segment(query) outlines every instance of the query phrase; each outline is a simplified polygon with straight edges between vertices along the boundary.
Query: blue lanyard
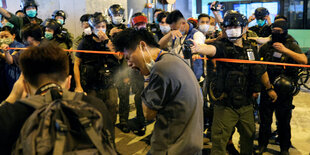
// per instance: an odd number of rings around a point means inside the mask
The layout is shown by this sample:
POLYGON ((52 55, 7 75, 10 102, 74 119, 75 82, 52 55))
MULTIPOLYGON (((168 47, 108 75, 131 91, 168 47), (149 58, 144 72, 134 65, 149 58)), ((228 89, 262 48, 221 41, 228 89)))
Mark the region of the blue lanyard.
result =
POLYGON ((155 62, 158 61, 159 57, 160 57, 163 50, 161 50, 156 59, 155 62))

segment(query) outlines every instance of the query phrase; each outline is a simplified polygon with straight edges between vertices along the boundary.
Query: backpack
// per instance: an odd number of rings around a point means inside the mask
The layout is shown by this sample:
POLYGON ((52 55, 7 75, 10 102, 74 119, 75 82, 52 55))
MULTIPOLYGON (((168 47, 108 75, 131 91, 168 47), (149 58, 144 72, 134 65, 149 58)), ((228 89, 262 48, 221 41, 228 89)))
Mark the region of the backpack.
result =
POLYGON ((67 155, 78 155, 82 154, 89 155, 95 155, 99 154, 104 155, 115 155, 116 154, 115 144, 113 140, 112 135, 104 126, 102 113, 82 100, 83 94, 66 91, 64 90, 62 96, 58 91, 59 97, 54 99, 55 90, 49 90, 44 96, 38 95, 20 101, 36 109, 26 121, 21 130, 20 135, 13 150, 12 154, 17 155, 23 154, 30 155, 40 154, 67 155))

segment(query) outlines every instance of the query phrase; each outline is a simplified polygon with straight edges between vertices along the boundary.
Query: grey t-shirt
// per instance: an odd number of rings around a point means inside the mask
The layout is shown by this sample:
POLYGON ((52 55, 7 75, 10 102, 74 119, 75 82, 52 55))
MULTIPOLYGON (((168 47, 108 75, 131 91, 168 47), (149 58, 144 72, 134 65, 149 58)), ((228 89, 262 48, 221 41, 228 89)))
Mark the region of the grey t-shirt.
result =
POLYGON ((162 155, 171 154, 176 155, 180 154, 185 155, 193 155, 198 153, 202 150, 203 140, 203 99, 200 87, 194 74, 190 67, 185 63, 183 59, 171 53, 167 53, 162 55, 151 70, 149 83, 142 93, 142 99, 144 104, 149 108, 157 111, 156 121, 151 141, 151 145, 150 154, 164 154, 162 155))

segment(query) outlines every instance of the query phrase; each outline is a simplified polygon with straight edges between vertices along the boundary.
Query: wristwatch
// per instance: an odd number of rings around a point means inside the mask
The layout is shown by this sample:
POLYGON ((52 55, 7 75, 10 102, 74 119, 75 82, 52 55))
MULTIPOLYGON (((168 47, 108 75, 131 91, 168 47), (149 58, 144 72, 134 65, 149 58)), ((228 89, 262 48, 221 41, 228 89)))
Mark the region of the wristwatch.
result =
POLYGON ((266 88, 266 91, 269 92, 270 90, 274 90, 274 86, 272 84, 270 88, 266 88))

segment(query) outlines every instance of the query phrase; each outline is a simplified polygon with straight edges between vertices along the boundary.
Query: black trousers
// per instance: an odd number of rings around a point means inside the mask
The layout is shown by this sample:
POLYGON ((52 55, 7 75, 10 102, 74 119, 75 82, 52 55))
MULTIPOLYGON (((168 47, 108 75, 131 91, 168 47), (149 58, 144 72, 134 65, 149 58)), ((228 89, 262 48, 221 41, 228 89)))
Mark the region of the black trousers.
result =
POLYGON ((290 148, 291 144, 291 130, 290 123, 292 115, 292 110, 294 107, 292 104, 293 96, 291 95, 286 95, 278 94, 278 98, 276 102, 272 104, 272 102, 267 93, 267 92, 263 91, 261 94, 261 101, 259 106, 260 118, 261 121, 259 131, 259 136, 258 143, 259 141, 259 146, 267 146, 271 135, 271 128, 273 112, 275 111, 276 118, 278 122, 278 130, 280 145, 281 150, 287 150, 290 148))
POLYGON ((130 110, 129 100, 130 90, 130 85, 122 82, 122 84, 121 85, 117 85, 118 94, 119 98, 119 116, 120 124, 126 124, 128 123, 128 119, 130 110))
POLYGON ((135 94, 134 98, 136 110, 136 117, 138 121, 139 125, 144 126, 144 123, 145 119, 143 113, 142 102, 141 95, 144 88, 144 79, 143 75, 141 75, 138 71, 132 70, 131 69, 130 77, 130 81, 133 94, 135 94))

